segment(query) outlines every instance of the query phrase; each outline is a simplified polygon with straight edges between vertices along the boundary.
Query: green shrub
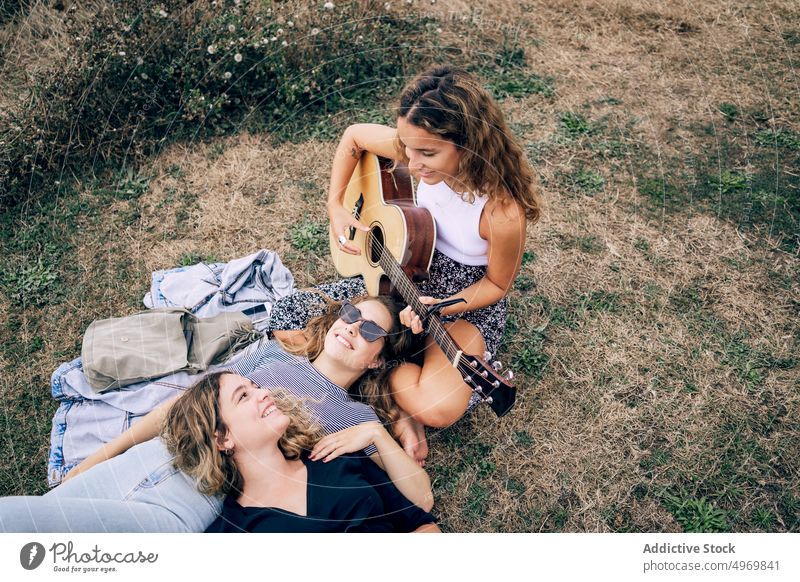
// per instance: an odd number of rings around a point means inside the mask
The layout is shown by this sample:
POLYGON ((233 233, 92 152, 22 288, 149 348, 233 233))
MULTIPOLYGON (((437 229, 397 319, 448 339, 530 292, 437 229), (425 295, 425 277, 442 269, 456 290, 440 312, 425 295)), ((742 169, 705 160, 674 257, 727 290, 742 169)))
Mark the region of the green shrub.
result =
POLYGON ((167 141, 232 133, 242 129, 267 130, 280 137, 302 137, 304 131, 318 132, 323 119, 330 129, 329 115, 344 109, 366 110, 396 91, 408 75, 419 70, 427 52, 409 49, 418 45, 436 46, 435 38, 424 38, 430 18, 403 19, 402 7, 385 9, 383 1, 373 0, 337 4, 334 10, 324 9, 322 3, 239 1, 193 2, 170 0, 155 5, 150 0, 132 0, 107 4, 99 10, 92 30, 55 70, 32 80, 30 100, 22 110, 0 113, 0 207, 9 206, 39 192, 45 197, 57 191, 61 176, 100 170, 155 151, 167 141))

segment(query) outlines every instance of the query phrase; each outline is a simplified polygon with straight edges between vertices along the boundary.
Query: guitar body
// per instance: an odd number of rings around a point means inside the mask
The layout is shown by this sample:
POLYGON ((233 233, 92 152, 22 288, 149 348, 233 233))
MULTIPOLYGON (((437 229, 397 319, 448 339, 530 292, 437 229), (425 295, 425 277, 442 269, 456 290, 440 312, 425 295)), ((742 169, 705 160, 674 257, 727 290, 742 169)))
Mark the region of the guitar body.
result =
POLYGON ((367 292, 373 296, 389 294, 392 287, 391 282, 379 264, 380 248, 383 244, 411 279, 417 281, 425 279, 432 260, 436 236, 435 222, 427 209, 416 206, 411 177, 406 166, 399 165, 393 173, 386 171, 392 164, 390 160, 365 152, 360 159, 347 188, 343 203, 345 208, 356 216, 360 222, 372 230, 368 233, 354 229, 349 230, 348 237, 363 252, 359 255, 352 255, 342 251, 333 232, 329 234, 331 257, 337 271, 342 277, 363 276, 367 292))
POLYGON ((351 227, 346 236, 361 252, 360 256, 342 252, 335 234, 331 230, 329 237, 332 260, 338 273, 344 277, 363 276, 367 291, 371 296, 394 294, 400 295, 415 312, 427 321, 427 329, 453 366, 460 372, 464 381, 487 402, 498 416, 504 416, 514 405, 516 393, 510 377, 504 380, 496 373, 501 367, 498 362, 489 364, 490 355, 482 358, 464 353, 448 333, 437 314, 419 301, 420 293, 414 282, 428 278, 428 270, 432 261, 436 235, 435 222, 428 210, 417 206, 410 174, 405 166, 400 165, 390 174, 391 161, 365 151, 360 159, 346 190, 343 206, 370 230, 366 233, 351 227))

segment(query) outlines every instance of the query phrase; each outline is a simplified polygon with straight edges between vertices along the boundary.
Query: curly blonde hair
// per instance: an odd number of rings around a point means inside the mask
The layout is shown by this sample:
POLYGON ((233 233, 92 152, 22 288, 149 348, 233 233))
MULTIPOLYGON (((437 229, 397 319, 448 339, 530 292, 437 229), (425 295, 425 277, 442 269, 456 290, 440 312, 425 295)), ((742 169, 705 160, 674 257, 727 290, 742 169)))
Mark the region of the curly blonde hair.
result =
MULTIPOLYGON (((365 301, 378 301, 390 312, 392 324, 380 355, 384 363, 378 368, 366 370, 359 380, 347 391, 354 398, 371 406, 384 424, 391 425, 399 418, 399 411, 389 389, 389 376, 392 370, 402 362, 401 357, 412 342, 399 320, 399 306, 391 297, 385 296, 374 297, 365 295, 354 298, 350 301, 354 306, 365 301)), ((312 361, 318 357, 323 350, 326 335, 331 327, 339 317, 339 312, 342 303, 331 299, 327 295, 315 290, 324 302, 324 314, 310 320, 304 331, 306 341, 298 345, 292 345, 286 342, 279 342, 285 351, 294 355, 304 357, 312 361)))
MULTIPOLYGON (((463 152, 455 178, 467 190, 463 198, 471 204, 477 194, 484 195, 490 200, 504 201, 509 196, 523 208, 526 218, 532 223, 538 222, 541 214, 541 202, 537 177, 522 148, 512 135, 496 102, 473 75, 462 69, 446 65, 438 65, 422 73, 408 83, 402 92, 395 113, 411 124, 453 142, 463 152)), ((409 162, 399 140, 395 145, 405 164, 409 162)))
MULTIPOLYGON (((232 372, 223 371, 205 375, 171 406, 162 429, 162 437, 170 454, 174 457, 173 465, 194 479, 199 491, 208 495, 241 494, 244 483, 233 457, 219 450, 217 438, 225 435, 228 429, 221 416, 219 407, 220 381, 223 376, 232 372)), ((271 396, 280 410, 290 418, 290 422, 284 434, 278 441, 278 446, 287 459, 298 459, 304 450, 310 450, 323 434, 321 428, 311 418, 305 406, 285 389, 270 387, 271 396)))

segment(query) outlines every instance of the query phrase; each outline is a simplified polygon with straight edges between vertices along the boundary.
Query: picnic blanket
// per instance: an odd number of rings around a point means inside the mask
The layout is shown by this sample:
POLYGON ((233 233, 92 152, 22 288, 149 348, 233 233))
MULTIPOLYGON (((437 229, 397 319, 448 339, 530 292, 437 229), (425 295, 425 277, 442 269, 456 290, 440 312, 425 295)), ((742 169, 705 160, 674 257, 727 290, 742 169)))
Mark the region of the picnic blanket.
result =
MULTIPOLYGON (((84 373, 81 357, 60 365, 51 376, 51 395, 60 403, 52 421, 50 450, 48 458, 48 485, 55 487, 71 469, 100 447, 129 428, 142 417, 168 399, 188 389, 202 374, 179 372, 151 381, 146 381, 99 393, 91 387, 84 373)), ((241 311, 250 316, 256 329, 265 333, 272 304, 280 298, 295 291, 293 276, 274 251, 262 250, 229 263, 199 264, 152 273, 152 285, 144 300, 146 307, 184 307, 200 317, 209 317, 225 311, 241 311)), ((210 366, 207 373, 228 366, 247 354, 256 346, 256 342, 238 352, 221 364, 210 366)))

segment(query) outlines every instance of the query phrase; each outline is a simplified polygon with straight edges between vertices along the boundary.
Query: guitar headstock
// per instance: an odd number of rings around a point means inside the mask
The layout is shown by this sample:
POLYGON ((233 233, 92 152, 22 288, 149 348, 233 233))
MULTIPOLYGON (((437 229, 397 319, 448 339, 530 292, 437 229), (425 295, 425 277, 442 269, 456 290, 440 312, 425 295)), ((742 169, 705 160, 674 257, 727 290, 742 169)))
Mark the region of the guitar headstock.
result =
POLYGON ((502 365, 499 361, 488 362, 491 358, 487 351, 485 359, 477 356, 462 355, 459 369, 464 375, 463 380, 488 403, 497 416, 501 417, 508 413, 514 405, 516 396, 516 389, 512 381, 513 373, 509 370, 501 377, 500 372, 502 365))

